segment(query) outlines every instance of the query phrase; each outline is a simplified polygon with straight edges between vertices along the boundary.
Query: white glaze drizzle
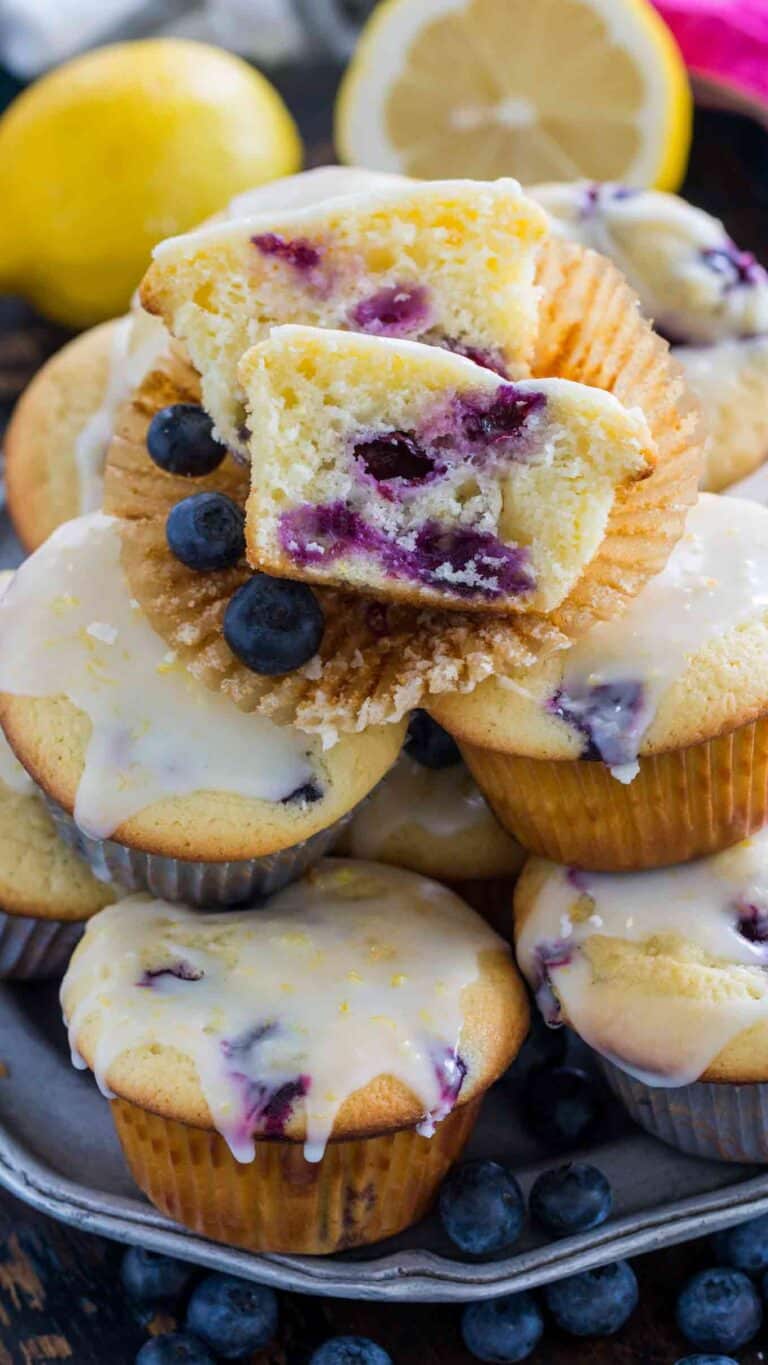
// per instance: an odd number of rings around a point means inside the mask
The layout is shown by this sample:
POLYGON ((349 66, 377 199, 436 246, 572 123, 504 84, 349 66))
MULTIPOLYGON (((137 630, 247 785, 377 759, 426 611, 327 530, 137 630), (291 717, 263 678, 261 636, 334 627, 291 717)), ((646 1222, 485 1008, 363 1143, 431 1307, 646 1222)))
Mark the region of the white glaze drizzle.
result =
POLYGON ((589 873, 548 863, 547 876, 518 935, 516 947, 519 965, 547 1011, 549 990, 554 992, 566 1019, 586 1042, 632 1075, 658 1086, 682 1086, 697 1080, 726 1045, 743 1030, 768 1017, 768 942, 752 942, 737 930, 740 917, 752 913, 765 917, 762 927, 768 939, 768 831, 711 858, 638 874, 589 873), (663 940, 695 945, 710 963, 734 967, 749 984, 749 991, 730 993, 707 981, 704 965, 700 992, 694 995, 639 986, 636 995, 594 973, 584 949, 596 935, 637 944, 658 940, 652 949, 663 952, 663 940))
POLYGON ((345 837, 346 847, 352 857, 375 859, 381 854, 391 836, 403 828, 415 826, 429 837, 445 839, 475 831, 485 823, 494 819, 485 800, 464 764, 460 762, 438 770, 431 770, 418 763, 408 753, 403 753, 396 764, 356 813, 345 837))
POLYGON ((22 565, 0 603, 0 692, 37 697, 65 696, 89 717, 92 727, 74 812, 78 825, 93 837, 108 837, 121 823, 159 799, 205 790, 278 802, 312 778, 315 740, 256 715, 246 715, 225 698, 201 685, 169 651, 132 598, 120 562, 119 521, 97 512, 63 525, 22 565))
POLYGON ((642 684, 642 696, 624 733, 618 733, 613 771, 620 781, 631 781, 638 771, 636 760, 643 736, 654 718, 662 695, 683 675, 689 657, 709 641, 768 609, 768 524, 763 527, 763 514, 746 502, 739 505, 703 493, 688 515, 685 533, 673 551, 665 569, 644 587, 620 618, 597 624, 566 653, 560 690, 567 698, 588 700, 594 688, 609 684, 642 684))
POLYGON ((114 433, 117 410, 139 384, 168 345, 169 336, 162 322, 138 307, 115 324, 111 341, 106 388, 101 403, 88 419, 77 436, 74 449, 74 459, 78 475, 80 497, 79 508, 82 515, 101 508, 103 493, 103 470, 108 447, 114 433))
POLYGON ((269 182, 235 196, 225 209, 225 217, 233 220, 246 219, 264 212, 303 208, 348 195, 358 194, 369 190, 384 189, 408 183, 408 178, 394 174, 367 170, 363 168, 327 165, 269 182))
POLYGON ((734 246, 720 221, 677 196, 653 190, 630 190, 612 183, 594 184, 579 182, 541 186, 530 192, 550 215, 554 232, 602 253, 615 261, 639 296, 644 311, 670 337, 693 343, 710 343, 728 336, 744 336, 768 331, 768 275, 759 267, 753 267, 751 284, 733 284, 727 274, 707 264, 701 253, 727 251, 734 246))
MULTIPOLYGON (((30 795, 36 790, 35 785, 23 767, 18 761, 4 736, 0 730, 0 784, 19 795, 30 795)), ((0 571, 0 600, 13 579, 13 570, 0 571)))
POLYGON ((305 1158, 319 1161, 345 1098, 383 1074, 401 1080, 424 1107, 420 1131, 429 1136, 454 1105, 462 1084, 462 991, 477 978, 481 951, 503 951, 503 943, 465 904, 434 882, 394 868, 329 859, 257 911, 205 914, 140 896, 108 908, 88 923, 85 940, 63 980, 62 997, 75 1064, 81 1030, 91 1015, 99 1016, 98 1040, 93 1061, 97 1081, 107 1095, 110 1067, 127 1050, 161 1044, 191 1056, 214 1124, 240 1162, 253 1159, 253 1133, 279 1133, 286 1114, 270 1129, 268 1104, 278 1093, 291 1094, 306 1116, 305 1158), (150 974, 173 966, 198 980, 150 974))

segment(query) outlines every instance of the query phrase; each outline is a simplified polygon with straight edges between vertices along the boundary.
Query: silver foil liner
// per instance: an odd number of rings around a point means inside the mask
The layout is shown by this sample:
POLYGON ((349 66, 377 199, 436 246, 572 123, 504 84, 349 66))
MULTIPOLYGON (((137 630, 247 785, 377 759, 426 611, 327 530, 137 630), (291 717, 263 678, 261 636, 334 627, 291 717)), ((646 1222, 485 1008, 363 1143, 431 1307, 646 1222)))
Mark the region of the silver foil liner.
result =
POLYGON ((759 1083, 739 1085, 698 1082, 677 1088, 652 1087, 634 1078, 604 1058, 599 1057, 598 1061, 610 1087, 635 1122, 649 1133, 681 1151, 704 1158, 731 1162, 768 1164, 768 1084, 759 1083))
POLYGON ((162 899, 207 908, 236 906, 270 895, 298 878, 329 850, 352 813, 296 845, 259 858, 218 862, 201 862, 148 853, 125 846, 108 839, 95 839, 83 833, 70 815, 47 796, 46 801, 60 835, 66 843, 83 857, 99 880, 117 883, 127 891, 148 891, 162 899))
POLYGON ((39 919, 27 916, 13 915, 0 911, 0 979, 31 980, 44 979, 63 975, 73 951, 83 931, 85 922, 39 919))

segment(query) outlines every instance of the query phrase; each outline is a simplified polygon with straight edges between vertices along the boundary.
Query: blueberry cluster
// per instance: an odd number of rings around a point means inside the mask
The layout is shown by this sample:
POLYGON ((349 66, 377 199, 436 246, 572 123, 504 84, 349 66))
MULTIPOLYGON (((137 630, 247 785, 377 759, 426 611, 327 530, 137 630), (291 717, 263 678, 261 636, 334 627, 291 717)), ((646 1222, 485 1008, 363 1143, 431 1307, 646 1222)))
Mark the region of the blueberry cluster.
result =
MULTIPOLYGON (((265 676, 283 675, 300 667, 315 655, 322 639, 325 621, 319 604, 309 586, 256 573, 234 593, 225 613, 224 636, 234 655, 252 671, 265 676)), ((166 522, 166 539, 172 555, 194 572, 209 572, 236 567, 245 556, 245 513, 232 498, 220 492, 199 492, 182 499, 171 509, 166 522)), ((212 421, 198 404, 176 403, 156 412, 147 431, 147 449, 154 463, 167 473, 184 478, 199 478, 214 472, 228 452, 214 437, 212 421)))
MULTIPOLYGON (((272 1289, 230 1275, 213 1273, 196 1280, 194 1268, 171 1257, 141 1248, 129 1248, 124 1257, 121 1270, 122 1287, 140 1312, 147 1313, 163 1307, 184 1321, 182 1329, 150 1338, 136 1356, 136 1365, 216 1365, 220 1362, 249 1360, 275 1340, 279 1320, 278 1297, 272 1289)), ((313 1353, 307 1365, 393 1365, 390 1356, 379 1345, 363 1337, 339 1336, 322 1343, 313 1353)))

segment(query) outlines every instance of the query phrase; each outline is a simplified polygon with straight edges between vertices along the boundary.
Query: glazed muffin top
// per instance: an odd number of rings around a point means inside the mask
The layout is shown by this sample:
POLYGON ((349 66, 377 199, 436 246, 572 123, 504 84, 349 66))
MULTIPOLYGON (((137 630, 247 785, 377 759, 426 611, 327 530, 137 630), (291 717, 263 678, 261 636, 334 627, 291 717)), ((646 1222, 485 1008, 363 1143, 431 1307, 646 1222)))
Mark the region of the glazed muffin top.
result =
POLYGON ((714 856, 691 863, 641 873, 615 874, 586 872, 532 857, 526 865, 515 892, 515 933, 518 963, 535 992, 542 1013, 550 1024, 567 1022, 594 1048, 623 1069, 654 1085, 681 1086, 700 1079, 718 1082, 766 1082, 768 1070, 768 828, 756 836, 714 856))
POLYGON ((596 625, 570 649, 517 676, 509 686, 490 679, 469 696, 436 697, 429 707, 436 719, 461 741, 539 759, 602 759, 626 782, 636 774, 636 758, 704 741, 749 722, 768 710, 768 509, 751 502, 702 494, 689 515, 686 530, 663 571, 640 592, 622 617, 596 625))
POLYGON ((329 826, 362 799, 395 760, 402 740, 402 725, 346 736, 325 753, 319 741, 263 717, 246 713, 193 679, 152 628, 130 593, 121 566, 119 522, 98 512, 63 525, 19 570, 0 607, 0 718, 14 751, 41 788, 72 814, 85 833, 97 838, 112 836, 136 848, 174 857, 221 861, 261 856, 292 845, 329 826))
POLYGON ((640 190, 614 183, 576 182, 536 186, 530 193, 549 213, 554 231, 613 259, 636 291, 645 312, 669 341, 686 344, 708 344, 728 338, 758 335, 768 330, 768 274, 749 252, 738 249, 719 220, 675 195, 655 190, 640 190))
POLYGON ((427 766, 405 751, 390 772, 355 813, 341 835, 337 851, 356 858, 372 859, 447 881, 511 876, 519 870, 525 854, 516 840, 501 827, 456 750, 454 761, 438 768, 427 766))
POLYGON ((505 944, 451 891, 410 873, 370 863, 328 859, 257 911, 205 914, 142 897, 130 898, 92 920, 63 981, 62 1001, 74 1054, 94 1069, 101 1087, 162 1116, 220 1131, 239 1160, 251 1159, 254 1135, 304 1141, 307 1159, 319 1160, 329 1137, 363 1136, 416 1125, 428 1136, 451 1109, 479 1095, 512 1061, 529 1027, 526 993, 505 944))
MULTIPOLYGON (((86 865, 58 836, 53 821, 32 781, 0 732, 0 910, 12 915, 28 915, 36 918, 77 921, 90 916, 114 899, 113 888, 96 879, 86 865)), ((13 572, 0 572, 0 597, 13 578, 13 572)))

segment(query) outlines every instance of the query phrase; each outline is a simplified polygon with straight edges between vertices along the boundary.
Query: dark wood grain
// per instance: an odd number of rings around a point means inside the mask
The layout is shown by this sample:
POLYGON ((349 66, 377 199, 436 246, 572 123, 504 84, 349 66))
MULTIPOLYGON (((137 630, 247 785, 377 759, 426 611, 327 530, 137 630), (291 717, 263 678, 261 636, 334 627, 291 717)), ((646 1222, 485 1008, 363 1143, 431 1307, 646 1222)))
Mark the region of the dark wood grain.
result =
MULTIPOLYGON (((41 1361, 67 1360, 76 1365, 129 1365, 149 1331, 167 1330, 175 1324, 166 1314, 148 1320, 125 1299, 119 1280, 121 1247, 52 1222, 0 1191, 0 1365, 33 1365, 41 1361)), ((460 1309, 441 1305, 379 1305, 284 1295, 278 1341, 254 1360, 253 1365, 305 1365, 314 1347, 332 1333, 353 1332, 374 1337, 389 1351, 396 1365, 469 1365, 471 1358, 460 1341, 460 1309)), ((688 197, 724 218, 735 239, 768 260, 768 132, 746 117, 700 109, 697 114, 693 155, 684 189, 688 197)), ((582 1343, 567 1340, 551 1327, 530 1365, 670 1365, 687 1351, 674 1325, 674 1298, 686 1276, 709 1261, 707 1245, 701 1242, 639 1259, 636 1266, 641 1285, 641 1303, 628 1326, 616 1338, 582 1343)), ((44 359, 61 345, 67 334, 36 317, 21 301, 0 299, 0 422, 7 419, 15 398, 44 359)), ((309 147, 309 164, 331 160, 330 111, 338 72, 330 68, 285 73, 277 80, 299 120, 309 147)), ((741 1365, 756 1365, 764 1359, 757 1348, 740 1354, 741 1365)))

